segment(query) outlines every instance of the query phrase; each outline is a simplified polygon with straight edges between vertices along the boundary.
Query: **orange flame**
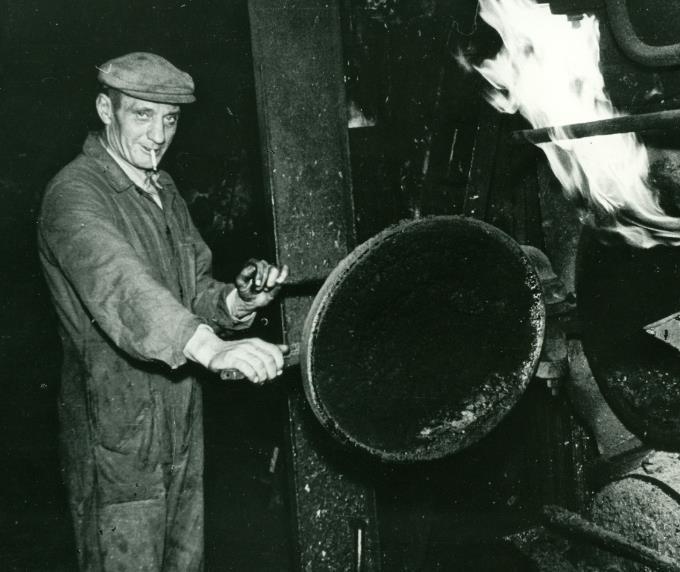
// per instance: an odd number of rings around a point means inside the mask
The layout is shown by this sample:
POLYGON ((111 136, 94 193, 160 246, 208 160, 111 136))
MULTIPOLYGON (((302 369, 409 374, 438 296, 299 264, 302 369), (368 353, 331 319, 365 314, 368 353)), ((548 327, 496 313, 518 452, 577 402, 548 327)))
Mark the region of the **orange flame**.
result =
MULTIPOLYGON (((585 16, 577 22, 571 22, 566 17, 552 14, 547 4, 537 4, 532 0, 480 0, 480 16, 499 33, 504 45, 495 58, 486 60, 475 69, 496 89, 487 94, 488 101, 498 110, 505 113, 519 112, 536 128, 600 120, 620 115, 614 108, 605 91, 604 79, 599 67, 599 26, 595 16, 585 16)), ((570 198, 579 199, 586 205, 581 217, 587 222, 616 230, 631 244, 646 247, 662 244, 680 244, 680 219, 666 215, 659 204, 657 194, 648 182, 649 163, 646 149, 633 133, 627 133, 568 140, 569 133, 555 128, 552 142, 538 145, 544 152, 555 175, 570 198)))

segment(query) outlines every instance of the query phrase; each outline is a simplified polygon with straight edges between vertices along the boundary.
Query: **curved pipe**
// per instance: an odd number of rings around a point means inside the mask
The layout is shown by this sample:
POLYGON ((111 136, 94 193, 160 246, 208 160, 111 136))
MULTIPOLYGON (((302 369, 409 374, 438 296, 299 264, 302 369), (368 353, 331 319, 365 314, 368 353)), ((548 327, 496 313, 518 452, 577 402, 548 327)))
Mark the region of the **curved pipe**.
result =
POLYGON ((680 43, 658 46, 647 44, 640 39, 635 31, 631 22, 625 0, 605 0, 610 24, 614 37, 625 54, 632 60, 645 66, 660 67, 680 65, 680 43))

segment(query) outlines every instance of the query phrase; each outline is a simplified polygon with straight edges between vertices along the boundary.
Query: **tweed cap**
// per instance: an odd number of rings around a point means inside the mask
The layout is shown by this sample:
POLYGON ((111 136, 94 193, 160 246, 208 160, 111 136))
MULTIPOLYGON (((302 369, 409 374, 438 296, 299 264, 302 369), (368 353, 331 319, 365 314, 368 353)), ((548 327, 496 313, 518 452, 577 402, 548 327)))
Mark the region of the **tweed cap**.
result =
POLYGON ((98 67, 98 80, 103 84, 136 98, 159 103, 178 104, 191 103, 195 101, 193 80, 189 74, 180 70, 164 58, 155 54, 143 52, 133 52, 108 61, 98 67))

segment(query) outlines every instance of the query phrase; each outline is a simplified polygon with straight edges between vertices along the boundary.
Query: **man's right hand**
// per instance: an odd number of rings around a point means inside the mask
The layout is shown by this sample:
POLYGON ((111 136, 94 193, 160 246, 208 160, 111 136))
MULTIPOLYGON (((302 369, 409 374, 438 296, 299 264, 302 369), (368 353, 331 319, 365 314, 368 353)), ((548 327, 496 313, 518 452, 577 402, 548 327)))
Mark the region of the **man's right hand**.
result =
POLYGON ((287 346, 269 343, 257 338, 249 338, 235 341, 223 341, 218 350, 206 366, 210 370, 216 372, 226 369, 235 369, 239 371, 253 383, 265 383, 273 379, 282 373, 284 363, 282 354, 288 350, 287 346))

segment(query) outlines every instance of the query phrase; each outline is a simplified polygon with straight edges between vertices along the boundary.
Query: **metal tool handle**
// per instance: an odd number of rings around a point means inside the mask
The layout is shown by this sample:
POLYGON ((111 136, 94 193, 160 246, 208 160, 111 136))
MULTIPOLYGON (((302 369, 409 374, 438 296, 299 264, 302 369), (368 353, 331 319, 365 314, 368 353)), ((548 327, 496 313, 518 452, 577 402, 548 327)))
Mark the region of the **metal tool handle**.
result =
MULTIPOLYGON (((284 368, 299 365, 300 361, 300 343, 293 343, 289 345, 289 351, 284 356, 284 368)), ((245 379, 245 375, 240 370, 232 368, 220 370, 219 374, 221 380, 232 381, 241 380, 245 379)))

